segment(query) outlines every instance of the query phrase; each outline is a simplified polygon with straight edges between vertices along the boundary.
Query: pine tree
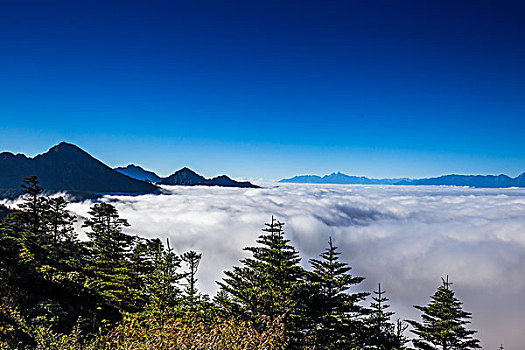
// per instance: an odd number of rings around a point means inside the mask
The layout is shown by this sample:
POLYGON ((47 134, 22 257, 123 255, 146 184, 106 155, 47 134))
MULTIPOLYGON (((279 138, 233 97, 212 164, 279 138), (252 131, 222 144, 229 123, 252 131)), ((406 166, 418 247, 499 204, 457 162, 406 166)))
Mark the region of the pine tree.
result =
POLYGON ((44 218, 44 214, 47 207, 47 198, 42 196, 43 188, 39 184, 37 177, 33 175, 24 179, 21 185, 23 187, 24 199, 23 203, 18 206, 24 214, 25 222, 29 231, 40 239, 42 238, 44 218))
POLYGON ((129 260, 133 247, 134 237, 122 232, 122 226, 130 226, 125 219, 120 218, 117 210, 112 204, 100 203, 93 206, 89 212, 90 218, 86 220, 83 226, 91 229, 85 233, 91 240, 87 243, 90 254, 86 262, 85 270, 89 277, 88 287, 93 288, 105 297, 112 304, 122 310, 133 311, 137 309, 134 291, 134 282, 137 278, 129 260))
POLYGON ((289 347, 294 348, 303 341, 303 330, 301 323, 305 316, 302 294, 304 283, 305 272, 299 265, 300 260, 298 252, 289 244, 289 240, 284 237, 283 224, 272 217, 271 223, 266 225, 257 241, 261 246, 243 248, 252 253, 253 257, 241 260, 242 265, 225 272, 226 276, 223 282, 219 282, 222 292, 217 300, 227 309, 230 314, 253 321, 256 325, 260 326, 264 324, 263 319, 275 320, 282 319, 289 347))
POLYGON ((310 263, 313 269, 310 275, 310 280, 318 295, 315 319, 315 341, 321 349, 343 349, 357 347, 362 347, 365 343, 363 317, 368 312, 357 303, 367 298, 368 293, 347 293, 351 287, 362 282, 365 278, 353 276, 349 273, 351 268, 348 264, 339 261, 339 254, 330 237, 329 245, 324 252, 320 254, 321 259, 311 259, 310 263))
POLYGON ((403 332, 407 327, 399 320, 395 324, 391 322, 391 318, 394 313, 386 310, 391 306, 386 303, 390 300, 384 295, 385 291, 381 289, 381 285, 379 282, 377 291, 374 291, 375 296, 372 297, 373 300, 370 307, 371 313, 368 323, 370 330, 369 344, 368 349, 379 349, 383 350, 402 349, 407 342, 406 338, 404 337, 403 332))
POLYGON ((433 295, 430 302, 427 306, 413 306, 422 312, 422 323, 415 321, 408 321, 415 329, 411 331, 416 334, 417 338, 412 341, 414 346, 418 349, 423 349, 427 350, 434 349, 448 350, 479 349, 479 341, 471 336, 477 331, 465 329, 465 326, 470 323, 471 313, 462 310, 462 303, 455 297, 455 293, 450 288, 451 282, 447 279, 442 279, 443 283, 433 295))
POLYGON ((47 198, 47 206, 44 213, 43 220, 43 229, 45 230, 44 239, 44 246, 46 253, 46 262, 53 267, 59 267, 66 270, 77 269, 80 263, 81 258, 85 252, 84 248, 78 239, 78 236, 74 229, 74 224, 76 219, 66 208, 68 203, 62 196, 47 198))
POLYGON ((162 244, 158 244, 156 253, 154 257, 153 266, 153 271, 146 276, 146 281, 144 287, 144 293, 147 298, 146 312, 155 314, 164 313, 169 313, 174 311, 175 307, 179 305, 181 301, 181 292, 178 287, 179 281, 183 278, 184 274, 179 271, 181 259, 175 254, 167 241, 167 248, 163 248, 162 244))
POLYGON ((85 232, 90 240, 89 245, 93 254, 104 260, 111 261, 120 261, 125 259, 131 249, 133 241, 133 237, 122 232, 122 228, 129 225, 127 220, 120 218, 117 210, 113 205, 106 203, 100 203, 92 206, 89 212, 90 218, 84 222, 83 227, 89 227, 90 231, 85 232))
POLYGON ((187 283, 185 290, 187 301, 188 306, 191 311, 194 311, 199 298, 198 293, 196 286, 197 279, 196 276, 197 270, 201 260, 202 254, 198 254, 196 251, 190 250, 182 255, 182 260, 188 265, 189 270, 186 274, 185 278, 187 283))
POLYGON ((21 220, 22 227, 24 228, 22 235, 26 245, 35 256, 36 261, 43 261, 47 262, 48 258, 46 252, 46 247, 48 244, 47 232, 45 226, 45 218, 48 207, 48 199, 42 195, 43 191, 36 176, 25 177, 21 185, 23 188, 23 202, 18 206, 22 214, 17 217, 21 220))
POLYGON ((77 240, 77 236, 74 230, 73 225, 76 220, 76 218, 68 212, 66 208, 68 203, 61 195, 57 197, 49 198, 48 201, 47 209, 44 214, 44 221, 49 238, 49 244, 56 245, 62 242, 73 242, 77 240))

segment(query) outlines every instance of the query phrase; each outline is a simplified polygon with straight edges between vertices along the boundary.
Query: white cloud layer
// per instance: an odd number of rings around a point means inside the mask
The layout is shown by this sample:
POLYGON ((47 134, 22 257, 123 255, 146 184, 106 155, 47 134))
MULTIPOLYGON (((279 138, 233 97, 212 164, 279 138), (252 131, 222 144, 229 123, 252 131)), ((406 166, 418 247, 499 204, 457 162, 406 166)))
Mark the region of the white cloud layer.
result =
MULTIPOLYGON (((454 283, 453 288, 467 310, 473 313, 472 327, 478 330, 484 349, 496 349, 502 342, 507 349, 522 348, 525 308, 525 277, 525 189, 480 189, 441 187, 429 187, 272 184, 264 189, 246 189, 203 187, 166 187, 172 194, 131 197, 105 197, 104 201, 111 201, 131 224, 128 232, 142 236, 168 238, 178 253, 193 249, 203 253, 198 277, 201 290, 212 295, 218 290, 215 282, 223 277, 222 271, 229 269, 245 256, 244 247, 253 245, 265 223, 273 216, 286 223, 285 231, 301 254, 304 266, 308 266, 308 259, 317 256, 326 246, 327 239, 331 236, 342 252, 342 259, 350 263, 355 274, 366 277, 360 288, 371 292, 380 281, 391 300, 392 308, 398 318, 419 319, 419 313, 411 305, 425 305, 440 283, 440 277, 448 274, 454 283)), ((69 208, 80 216, 87 215, 90 203, 72 203, 69 208)))

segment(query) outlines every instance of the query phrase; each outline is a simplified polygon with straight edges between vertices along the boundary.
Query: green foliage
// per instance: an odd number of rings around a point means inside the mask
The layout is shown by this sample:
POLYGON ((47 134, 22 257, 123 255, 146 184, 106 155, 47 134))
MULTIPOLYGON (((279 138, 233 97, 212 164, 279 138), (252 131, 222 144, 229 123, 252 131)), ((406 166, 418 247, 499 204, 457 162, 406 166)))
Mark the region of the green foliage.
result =
POLYGON ((357 303, 367 298, 368 293, 348 293, 351 287, 362 282, 364 278, 350 275, 351 268, 348 264, 339 261, 339 254, 330 237, 329 245, 324 252, 320 254, 320 259, 310 259, 313 270, 309 275, 310 282, 316 293, 314 320, 315 324, 314 335, 315 343, 322 349, 341 349, 361 347, 366 344, 363 317, 368 311, 357 303))
POLYGON ((122 227, 129 226, 127 220, 120 218, 117 210, 113 205, 106 203, 100 203, 92 206, 88 214, 91 216, 84 222, 83 227, 89 227, 90 231, 85 232, 90 239, 89 245, 91 254, 102 261, 110 263, 116 262, 117 263, 125 259, 131 248, 133 237, 122 232, 122 227))
MULTIPOLYGON (((393 324, 384 293, 379 284, 369 310, 360 305, 369 293, 351 291, 365 278, 353 276, 349 265, 339 261, 339 253, 330 238, 328 246, 318 259, 310 259, 312 270, 307 272, 300 265, 299 254, 285 237, 282 223, 272 219, 257 240, 258 246, 244 248, 252 254, 226 274, 213 303, 196 288, 198 268, 203 255, 191 250, 178 257, 168 243, 165 248, 159 239, 147 239, 129 235, 123 231, 129 224, 110 203, 95 203, 90 210, 88 219, 84 222, 89 240, 81 243, 73 227, 76 218, 67 211, 67 201, 62 197, 45 197, 36 176, 23 179, 24 196, 18 210, 2 210, 0 221, 0 349, 110 350, 115 349, 403 349, 407 341, 402 332, 407 328, 400 320, 393 324)), ((418 338, 413 343, 418 349, 479 349, 478 341, 471 337, 476 332, 465 329, 471 314, 463 311, 447 280, 438 290, 428 306, 415 306, 422 311, 423 324, 410 321, 418 338)))
POLYGON ((122 323, 103 338, 107 349, 187 349, 230 349, 234 350, 249 349, 258 350, 283 349, 284 339, 281 325, 277 319, 272 322, 266 322, 265 331, 259 331, 249 322, 239 322, 232 319, 215 318, 211 323, 203 322, 198 318, 190 316, 185 319, 180 319, 167 317, 143 318, 136 316, 130 316, 125 318, 122 323))
POLYGON ((146 308, 147 312, 155 314, 159 314, 170 310, 174 310, 181 302, 182 297, 181 292, 178 286, 179 281, 183 278, 184 274, 179 271, 181 259, 174 253, 172 248, 168 245, 166 249, 163 249, 160 239, 157 244, 153 262, 153 268, 151 272, 145 276, 145 283, 143 289, 143 293, 147 299, 146 308))
POLYGON ((413 306, 422 312, 422 323, 415 321, 407 321, 415 328, 412 332, 417 335, 417 339, 413 340, 413 345, 418 349, 423 349, 427 350, 434 349, 451 350, 476 349, 481 348, 478 340, 471 337, 477 331, 469 330, 464 326, 470 323, 471 314, 462 310, 462 303, 455 297, 455 293, 449 288, 452 283, 448 282, 448 275, 445 281, 443 278, 443 283, 431 298, 430 303, 426 306, 413 306))
POLYGON ((20 313, 7 298, 3 297, 0 301, 0 349, 12 349, 19 348, 23 349, 25 347, 33 345, 33 340, 31 336, 31 330, 20 313))
POLYGON ((290 346, 298 347, 304 340, 302 323, 307 316, 305 313, 303 293, 305 285, 305 272, 299 264, 300 260, 298 253, 293 246, 289 245, 289 240, 284 238, 283 224, 272 217, 271 223, 266 225, 257 242, 261 246, 244 248, 252 253, 252 258, 242 259, 242 267, 234 267, 232 271, 225 271, 226 277, 223 282, 219 282, 222 292, 216 300, 230 314, 242 319, 254 322, 258 329, 264 329, 264 325, 258 324, 259 320, 267 318, 271 321, 282 318, 286 337, 290 346))
POLYGON ((395 325, 391 321, 391 317, 395 313, 386 310, 390 307, 386 303, 390 300, 384 296, 385 291, 381 289, 381 285, 379 282, 377 291, 374 291, 374 295, 370 306, 371 312, 370 316, 368 320, 369 336, 368 345, 367 349, 379 349, 383 350, 398 349, 405 349, 405 344, 409 341, 404 337, 403 333, 407 326, 403 322, 398 319, 395 325))
POLYGON ((186 298, 188 306, 191 311, 195 311, 199 297, 196 285, 197 280, 196 276, 197 270, 201 260, 202 254, 198 254, 197 252, 191 250, 187 252, 182 255, 182 260, 188 265, 189 271, 185 274, 185 278, 187 282, 185 290, 186 298))
POLYGON ((81 270, 83 253, 83 249, 72 228, 73 218, 65 209, 67 202, 59 197, 55 198, 40 197, 42 189, 38 185, 37 177, 29 177, 24 184, 25 191, 24 200, 19 209, 0 222, 0 297, 3 301, 4 315, 19 315, 15 318, 7 316, 6 320, 19 320, 15 322, 7 321, 12 329, 11 334, 26 334, 19 340, 28 345, 28 336, 34 342, 34 327, 49 327, 58 332, 69 332, 78 318, 82 316, 92 321, 86 323, 87 329, 95 329, 98 322, 96 317, 98 305, 102 304, 102 298, 92 290, 84 286, 84 277, 81 270))
POLYGON ((40 184, 36 176, 25 177, 21 185, 24 189, 23 191, 25 199, 23 203, 19 207, 24 213, 25 224, 27 225, 28 230, 38 237, 42 234, 44 221, 45 209, 47 205, 47 198, 40 196, 43 190, 38 184, 40 184))
POLYGON ((107 302, 119 309, 127 311, 137 311, 139 307, 136 302, 135 294, 136 281, 139 277, 132 268, 130 261, 133 249, 134 237, 122 232, 122 227, 130 225, 125 219, 121 219, 115 207, 107 203, 99 203, 92 206, 88 213, 90 217, 85 221, 83 227, 89 227, 87 234, 90 240, 87 244, 88 255, 85 260, 86 286, 95 290, 105 298, 107 302))
POLYGON ((61 196, 57 197, 49 198, 47 202, 47 210, 44 211, 44 222, 47 226, 46 228, 49 244, 54 245, 65 242, 75 242, 78 240, 73 228, 73 224, 77 219, 66 210, 68 202, 61 196))
POLYGON ((49 329, 42 328, 38 330, 36 339, 37 343, 36 350, 157 350, 199 350, 220 349, 243 350, 275 350, 284 349, 284 339, 281 325, 277 319, 274 323, 267 322, 266 330, 261 332, 257 330, 248 322, 239 322, 232 319, 215 318, 211 323, 202 322, 198 317, 190 315, 184 319, 174 318, 170 313, 153 317, 147 317, 135 315, 127 315, 119 325, 93 338, 83 336, 76 327, 70 335, 58 334, 49 329))
POLYGON ((12 210, 5 206, 0 204, 0 221, 7 217, 8 215, 12 213, 12 210))

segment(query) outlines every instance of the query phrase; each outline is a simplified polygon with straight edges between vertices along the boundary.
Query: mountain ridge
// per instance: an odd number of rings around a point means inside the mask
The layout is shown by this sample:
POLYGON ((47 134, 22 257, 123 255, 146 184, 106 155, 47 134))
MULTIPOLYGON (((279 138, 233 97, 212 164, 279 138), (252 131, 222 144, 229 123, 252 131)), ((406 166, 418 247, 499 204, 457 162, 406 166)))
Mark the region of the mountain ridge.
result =
POLYGON ((394 178, 376 179, 372 178, 347 175, 340 172, 322 176, 314 175, 301 175, 290 178, 280 180, 281 183, 306 183, 329 184, 372 184, 395 185, 423 185, 446 186, 464 186, 480 188, 496 188, 525 187, 525 172, 513 178, 503 174, 497 175, 462 175, 454 174, 444 175, 437 177, 416 179, 402 178, 394 178))
POLYGON ((494 175, 464 175, 454 174, 444 175, 437 177, 417 179, 413 179, 408 181, 401 181, 395 185, 427 185, 450 186, 464 186, 480 188, 498 188, 521 187, 525 187, 525 173, 523 173, 514 178, 508 176, 504 174, 494 175))
POLYGON ((128 166, 115 168, 113 169, 123 174, 136 179, 149 182, 154 183, 160 182, 163 178, 158 175, 152 171, 146 170, 140 166, 133 164, 126 165, 128 166))
POLYGON ((247 182, 238 182, 225 175, 207 179, 188 168, 183 168, 165 179, 134 164, 113 169, 74 144, 63 141, 53 146, 46 152, 30 157, 20 153, 16 154, 5 152, 0 153, 0 198, 16 198, 22 194, 21 183, 25 177, 36 175, 46 193, 66 192, 73 200, 94 199, 102 195, 109 194, 135 195, 161 193, 162 189, 153 183, 176 185, 197 185, 231 187, 244 187, 255 188, 260 187, 247 182))
POLYGON ((237 181, 232 179, 226 175, 222 175, 211 178, 206 178, 187 167, 184 167, 167 177, 161 177, 151 171, 143 169, 142 167, 132 164, 125 167, 114 168, 118 171, 132 177, 142 180, 149 181, 153 183, 164 185, 193 186, 213 186, 228 187, 251 188, 259 188, 259 186, 254 185, 247 181, 237 181))
POLYGON ((15 155, 6 151, 0 154, 0 195, 4 197, 15 197, 22 193, 20 184, 25 177, 36 175, 44 189, 49 192, 67 192, 79 199, 96 197, 105 194, 128 194, 133 195, 151 193, 160 193, 160 188, 152 184, 129 177, 114 170, 75 145, 66 142, 62 142, 50 148, 47 152, 31 158, 21 154, 15 155))
POLYGON ((176 172, 160 181, 159 184, 168 185, 174 185, 195 186, 199 185, 206 186, 237 187, 244 188, 259 188, 259 186, 251 184, 250 182, 242 182, 236 181, 232 179, 225 175, 221 175, 213 178, 206 178, 198 174, 192 170, 186 167, 185 167, 177 171, 176 172))
POLYGON ((398 182, 405 180, 409 180, 408 178, 404 178, 380 179, 370 178, 363 176, 356 176, 344 174, 340 172, 334 172, 330 174, 322 176, 314 175, 301 175, 286 179, 283 179, 278 182, 285 183, 301 183, 334 184, 383 184, 392 185, 398 182))

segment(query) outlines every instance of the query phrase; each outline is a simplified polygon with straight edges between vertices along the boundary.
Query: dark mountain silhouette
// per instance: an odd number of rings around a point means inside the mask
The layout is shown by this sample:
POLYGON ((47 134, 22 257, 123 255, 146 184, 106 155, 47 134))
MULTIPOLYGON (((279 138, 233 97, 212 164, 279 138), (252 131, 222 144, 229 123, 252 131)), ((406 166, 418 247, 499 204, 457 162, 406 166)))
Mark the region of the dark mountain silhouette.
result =
POLYGON ((257 188, 260 186, 254 185, 249 182, 239 182, 231 179, 225 175, 219 176, 211 179, 207 179, 188 168, 184 167, 168 177, 162 180, 159 184, 170 185, 174 185, 193 186, 197 185, 210 186, 234 187, 257 188))
POLYGON ((286 183, 306 183, 329 184, 393 184, 407 179, 400 178, 388 179, 379 179, 369 178, 361 176, 360 177, 356 176, 347 175, 340 172, 334 173, 322 177, 315 175, 308 175, 296 176, 292 178, 279 180, 279 182, 286 183))
POLYGON ((159 184, 172 185, 182 185, 186 186, 201 185, 206 185, 206 179, 202 176, 196 173, 190 169, 186 167, 184 167, 168 177, 163 179, 159 184))
POLYGON ((250 182, 245 181, 241 182, 233 180, 227 176, 226 175, 222 175, 208 180, 208 185, 212 186, 231 187, 257 188, 259 188, 259 186, 251 184, 250 182))
POLYGON ((154 183, 161 182, 162 178, 158 176, 158 175, 151 171, 146 170, 139 166, 131 164, 124 167, 118 167, 114 169, 119 172, 132 178, 143 181, 154 183))
POLYGON ((65 191, 79 198, 87 198, 105 194, 140 194, 161 192, 158 187, 149 183, 131 178, 116 171, 104 164, 73 144, 63 142, 51 148, 48 152, 33 158, 29 158, 21 154, 16 155, 5 152, 0 154, 0 195, 6 197, 13 197, 20 194, 20 184, 23 178, 33 175, 37 175, 42 187, 47 191, 52 192, 65 191))
POLYGON ((398 182, 397 185, 437 185, 460 186, 464 186, 484 188, 497 188, 520 187, 525 187, 525 173, 523 173, 514 179, 506 175, 457 175, 453 174, 432 178, 417 179, 398 182))
POLYGON ((375 179, 364 177, 350 176, 339 172, 323 176, 310 175, 296 176, 292 178, 280 180, 279 182, 288 183, 307 183, 330 184, 374 184, 407 185, 436 185, 459 186, 464 186, 484 188, 497 188, 520 187, 525 187, 525 172, 514 179, 506 175, 446 175, 434 178, 414 179, 398 179, 394 178, 390 179, 375 179))

